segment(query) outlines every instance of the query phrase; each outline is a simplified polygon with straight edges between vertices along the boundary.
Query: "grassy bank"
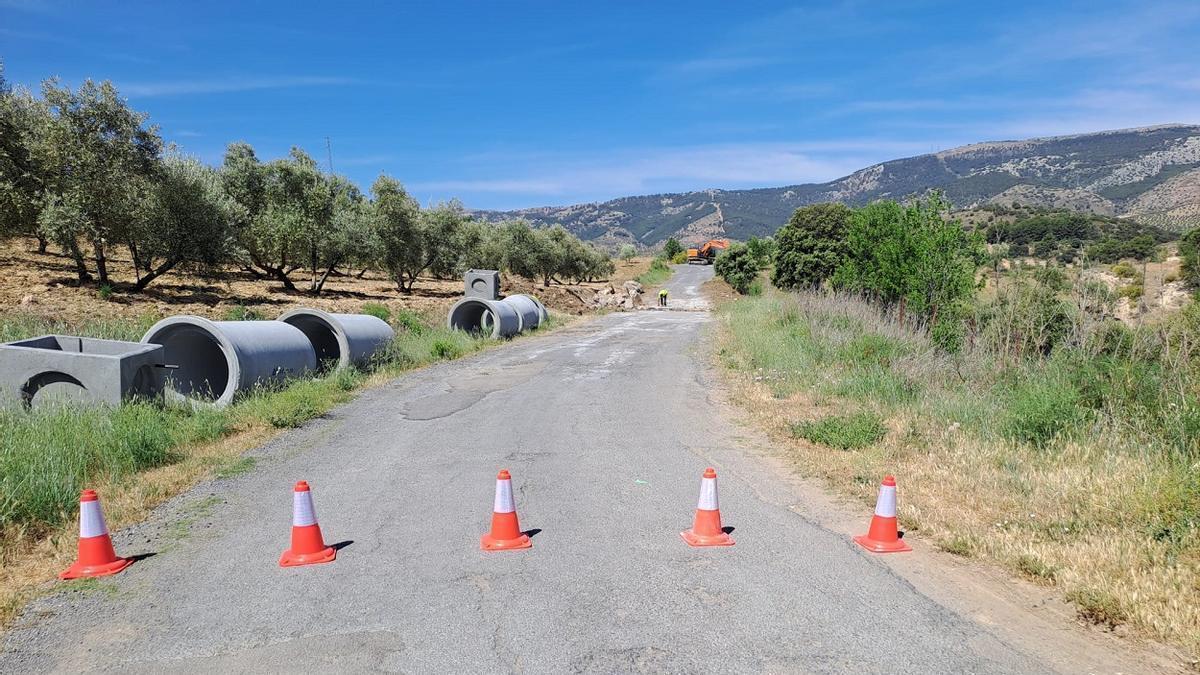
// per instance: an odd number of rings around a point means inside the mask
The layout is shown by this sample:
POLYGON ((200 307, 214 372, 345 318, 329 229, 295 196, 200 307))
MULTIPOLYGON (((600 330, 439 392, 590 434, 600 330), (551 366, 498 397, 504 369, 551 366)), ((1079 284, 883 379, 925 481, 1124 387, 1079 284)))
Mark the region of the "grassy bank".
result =
MULTIPOLYGON (((34 411, 0 410, 0 627, 6 625, 23 603, 73 557, 77 500, 82 487, 100 489, 110 524, 114 529, 144 518, 151 508, 206 476, 247 470, 241 454, 281 429, 295 427, 350 399, 357 388, 436 361, 459 358, 497 342, 443 327, 437 317, 367 308, 393 323, 398 336, 369 372, 348 370, 320 377, 300 379, 278 389, 255 391, 222 410, 201 410, 149 402, 127 404, 119 408, 60 407, 34 411)), ((0 334, 7 340, 52 332, 136 340, 145 329, 141 321, 76 325, 56 324, 24 316, 0 318, 0 334)))
POLYGON ((636 277, 636 281, 648 288, 659 286, 670 278, 672 271, 668 262, 660 257, 655 257, 651 262, 649 268, 644 272, 636 277))
POLYGON ((843 297, 771 292, 765 297, 736 299, 723 305, 721 361, 732 370, 738 396, 758 422, 771 431, 804 474, 821 476, 836 488, 872 504, 881 475, 894 472, 900 485, 902 527, 948 552, 994 561, 1035 582, 1055 587, 1077 607, 1081 618, 1107 627, 1125 625, 1200 654, 1200 383, 1192 352, 1200 346, 1200 315, 1184 314, 1168 324, 1121 331, 1109 325, 1086 326, 1071 344, 1030 359, 992 348, 999 341, 983 337, 954 356, 938 351, 924 333, 895 323, 861 300, 843 297))

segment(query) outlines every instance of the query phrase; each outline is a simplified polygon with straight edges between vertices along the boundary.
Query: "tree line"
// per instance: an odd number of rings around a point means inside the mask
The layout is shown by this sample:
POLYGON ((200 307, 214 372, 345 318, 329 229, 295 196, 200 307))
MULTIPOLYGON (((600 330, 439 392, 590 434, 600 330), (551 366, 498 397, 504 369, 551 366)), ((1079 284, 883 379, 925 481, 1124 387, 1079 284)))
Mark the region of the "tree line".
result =
POLYGON ((938 192, 906 204, 884 199, 856 209, 840 203, 823 203, 799 208, 771 240, 735 245, 718 258, 716 271, 741 293, 752 292, 759 271, 774 263, 771 284, 782 289, 818 288, 826 284, 835 289, 861 293, 888 307, 896 308, 902 319, 906 312, 933 326, 956 319, 976 288, 975 272, 987 258, 983 238, 979 233, 966 232, 959 221, 948 218, 949 205, 938 192))
POLYGON ((72 259, 79 283, 113 284, 109 260, 116 250, 126 252, 135 270, 128 288, 140 291, 162 276, 178 270, 206 275, 231 266, 294 289, 319 294, 331 276, 383 271, 401 292, 410 292, 421 277, 453 278, 469 268, 503 269, 545 283, 601 279, 614 271, 609 256, 558 226, 537 229, 520 220, 495 224, 474 220, 457 200, 422 208, 396 179, 382 174, 365 194, 348 178, 323 171, 312 157, 297 147, 285 157, 264 162, 247 142, 230 143, 220 167, 211 167, 168 146, 144 113, 132 110, 111 83, 86 81, 74 90, 51 78, 42 83, 40 95, 7 85, 0 69, 0 237, 33 237, 43 253, 52 245, 72 259))

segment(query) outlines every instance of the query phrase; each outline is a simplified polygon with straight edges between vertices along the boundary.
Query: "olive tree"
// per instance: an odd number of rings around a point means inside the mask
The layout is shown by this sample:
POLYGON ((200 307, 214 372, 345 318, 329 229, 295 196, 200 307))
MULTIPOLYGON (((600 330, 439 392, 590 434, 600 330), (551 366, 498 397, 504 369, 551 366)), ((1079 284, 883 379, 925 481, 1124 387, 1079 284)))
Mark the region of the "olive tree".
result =
POLYGON ((108 246, 130 242, 139 230, 131 216, 150 198, 160 177, 162 142, 155 127, 146 126, 147 115, 131 110, 109 82, 97 84, 88 79, 74 91, 51 78, 42 84, 43 100, 51 114, 33 152, 44 176, 44 207, 38 215, 39 229, 60 245, 73 257, 80 282, 92 278, 79 242, 86 241, 90 246, 98 282, 109 283, 108 246))

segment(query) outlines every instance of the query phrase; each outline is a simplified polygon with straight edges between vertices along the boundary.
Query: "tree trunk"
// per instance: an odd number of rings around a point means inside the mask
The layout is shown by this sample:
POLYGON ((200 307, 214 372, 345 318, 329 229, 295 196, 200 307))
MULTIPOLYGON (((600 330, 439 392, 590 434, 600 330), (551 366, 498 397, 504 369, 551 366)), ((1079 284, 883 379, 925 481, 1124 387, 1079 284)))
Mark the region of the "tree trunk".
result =
POLYGON ((84 256, 77 243, 72 241, 69 245, 64 247, 67 253, 70 254, 74 261, 79 282, 84 283, 90 282, 94 279, 87 269, 84 256))
POLYGON ((102 285, 109 283, 109 278, 107 266, 107 260, 103 242, 99 240, 93 240, 94 254, 94 258, 97 266, 98 282, 102 285))
POLYGON ((164 274, 174 268, 179 260, 167 260, 158 267, 148 271, 145 276, 140 276, 134 287, 134 291, 141 291, 158 277, 164 274))
POLYGON ((38 244, 37 251, 38 254, 44 254, 47 252, 48 240, 41 234, 35 234, 38 244))
POLYGON ((294 284, 287 275, 286 271, 282 267, 268 270, 274 278, 278 280, 283 284, 284 288, 290 291, 295 291, 296 289, 294 284))

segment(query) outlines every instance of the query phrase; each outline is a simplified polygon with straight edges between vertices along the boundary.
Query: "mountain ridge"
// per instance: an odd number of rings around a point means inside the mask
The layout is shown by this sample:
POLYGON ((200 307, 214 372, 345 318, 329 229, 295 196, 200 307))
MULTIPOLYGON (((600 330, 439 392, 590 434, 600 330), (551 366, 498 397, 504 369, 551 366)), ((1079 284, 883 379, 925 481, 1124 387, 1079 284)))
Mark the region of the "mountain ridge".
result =
POLYGON ((563 206, 543 206, 505 211, 475 210, 471 212, 490 222, 521 217, 536 225, 561 224, 580 237, 612 248, 627 243, 652 248, 673 235, 688 243, 719 236, 741 239, 772 234, 798 206, 824 201, 840 201, 855 206, 879 199, 904 199, 940 188, 957 208, 973 208, 988 203, 1034 205, 1129 217, 1177 232, 1200 225, 1200 124, 1173 123, 1124 129, 1003 141, 984 141, 930 153, 880 162, 828 182, 733 190, 713 188, 698 191, 641 195, 563 206))

